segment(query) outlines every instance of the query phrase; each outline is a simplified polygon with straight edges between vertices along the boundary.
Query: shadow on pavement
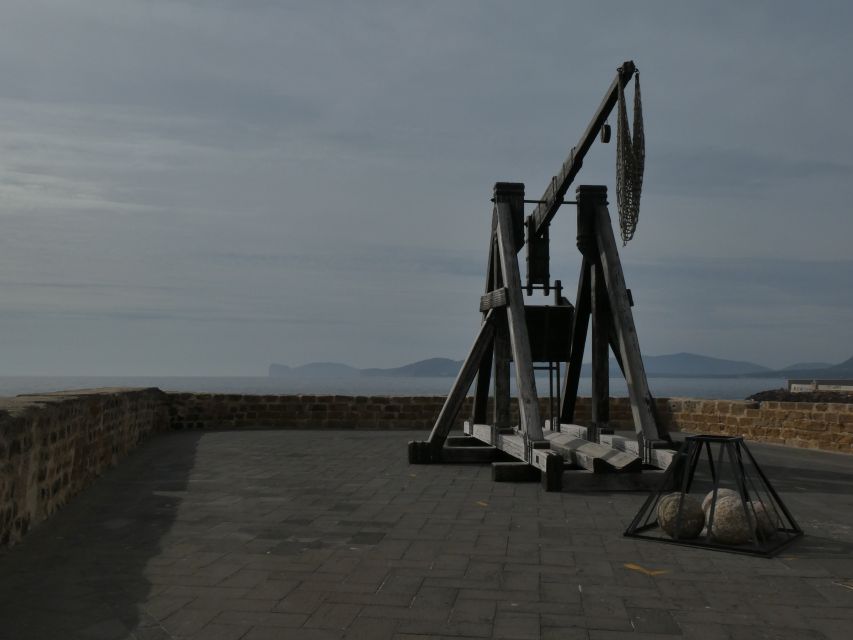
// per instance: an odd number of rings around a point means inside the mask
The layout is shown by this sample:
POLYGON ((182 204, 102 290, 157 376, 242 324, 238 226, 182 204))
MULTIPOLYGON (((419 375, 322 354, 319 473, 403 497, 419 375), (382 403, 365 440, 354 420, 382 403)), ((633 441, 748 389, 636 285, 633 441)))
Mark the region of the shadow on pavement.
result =
POLYGON ((151 559, 160 554, 162 537, 172 528, 194 464, 196 449, 201 433, 186 432, 157 437, 145 443, 47 521, 38 526, 17 546, 0 552, 0 637, 18 640, 83 638, 108 640, 114 638, 164 638, 168 635, 140 609, 139 603, 145 602, 154 587, 146 577, 146 567, 151 559))

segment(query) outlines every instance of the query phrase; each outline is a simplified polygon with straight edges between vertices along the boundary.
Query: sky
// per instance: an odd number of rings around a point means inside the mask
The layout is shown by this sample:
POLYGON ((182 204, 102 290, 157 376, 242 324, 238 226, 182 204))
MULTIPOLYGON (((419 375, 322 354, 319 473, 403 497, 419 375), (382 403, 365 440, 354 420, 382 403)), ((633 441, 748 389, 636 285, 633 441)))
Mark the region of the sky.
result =
MULTIPOLYGON (((846 66, 853 52, 853 5, 843 2, 533 2, 435 1, 292 2, 267 0, 5 0, 0 43, 0 375, 265 375, 269 363, 343 362, 362 367, 392 367, 428 357, 464 358, 479 324, 494 182, 523 181, 528 198, 538 198, 584 130, 623 60, 633 59, 640 70, 646 141, 646 172, 637 234, 621 253, 642 351, 650 356, 685 351, 779 367, 802 361, 840 362, 853 355, 853 155, 853 74, 846 66)), ((551 272, 574 294, 579 268, 572 209, 563 207, 551 227, 551 272)), ((615 145, 595 144, 574 184, 615 184, 615 145)))

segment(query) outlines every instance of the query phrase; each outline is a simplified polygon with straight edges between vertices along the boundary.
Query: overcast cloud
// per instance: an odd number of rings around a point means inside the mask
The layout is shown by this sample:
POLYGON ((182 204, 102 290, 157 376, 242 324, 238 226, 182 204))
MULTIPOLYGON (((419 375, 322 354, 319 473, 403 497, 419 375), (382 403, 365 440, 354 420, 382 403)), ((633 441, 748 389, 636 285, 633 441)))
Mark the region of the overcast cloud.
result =
MULTIPOLYGON (((642 348, 648 354, 690 351, 777 366, 805 360, 840 361, 853 354, 852 147, 851 7, 845 2, 755 2, 363 2, 6 0, 0 35, 0 375, 263 375, 270 362, 344 361, 359 366, 393 366, 431 356, 463 357, 478 324, 493 182, 525 181, 529 198, 538 196, 580 135, 623 59, 634 59, 641 70, 647 145, 646 179, 638 235, 622 252, 642 348)), ((573 211, 564 210, 552 226, 552 273, 573 290, 578 268, 573 211)), ((614 185, 614 145, 595 145, 576 183, 614 185)))

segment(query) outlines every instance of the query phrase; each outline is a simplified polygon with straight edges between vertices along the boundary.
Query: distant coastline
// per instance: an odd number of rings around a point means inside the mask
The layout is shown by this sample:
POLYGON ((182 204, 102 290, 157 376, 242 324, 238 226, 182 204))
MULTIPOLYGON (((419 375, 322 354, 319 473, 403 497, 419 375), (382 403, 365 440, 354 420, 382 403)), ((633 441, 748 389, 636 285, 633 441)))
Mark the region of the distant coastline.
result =
MULTIPOLYGON (((779 379, 802 378, 836 378, 853 377, 853 357, 836 365, 824 363, 796 363, 782 369, 773 369, 752 362, 721 359, 692 353, 678 353, 658 356, 644 356, 645 371, 649 378, 700 378, 704 379, 747 378, 772 378, 779 379)), ((268 376, 272 378, 346 378, 369 377, 400 378, 456 377, 463 361, 444 358, 431 358, 392 368, 357 368, 343 363, 327 362, 316 362, 294 367, 281 364, 270 364, 268 376)), ((618 364, 611 358, 610 371, 616 375, 619 371, 618 364)), ((587 377, 591 374, 591 365, 585 364, 581 375, 587 377)))

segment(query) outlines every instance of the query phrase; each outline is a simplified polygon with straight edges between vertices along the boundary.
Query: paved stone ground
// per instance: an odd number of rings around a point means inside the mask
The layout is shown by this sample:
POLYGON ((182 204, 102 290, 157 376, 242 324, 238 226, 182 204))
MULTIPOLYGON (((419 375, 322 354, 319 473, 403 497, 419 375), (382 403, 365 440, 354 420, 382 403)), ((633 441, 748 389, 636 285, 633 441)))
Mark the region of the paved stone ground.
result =
POLYGON ((428 638, 845 638, 853 636, 853 456, 757 446, 751 447, 808 535, 774 560, 762 559, 623 538, 621 533, 643 501, 642 494, 548 494, 536 484, 494 484, 488 466, 408 466, 404 444, 422 433, 245 431, 169 434, 150 441, 17 546, 0 554, 0 637, 12 640, 42 639, 196 638, 213 640, 314 639, 337 638, 421 640, 428 638))

